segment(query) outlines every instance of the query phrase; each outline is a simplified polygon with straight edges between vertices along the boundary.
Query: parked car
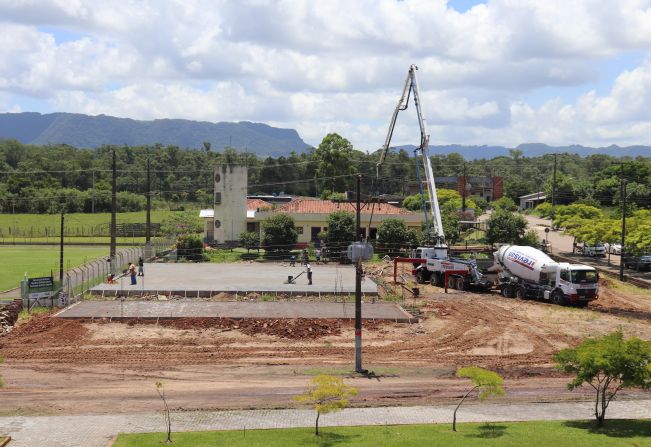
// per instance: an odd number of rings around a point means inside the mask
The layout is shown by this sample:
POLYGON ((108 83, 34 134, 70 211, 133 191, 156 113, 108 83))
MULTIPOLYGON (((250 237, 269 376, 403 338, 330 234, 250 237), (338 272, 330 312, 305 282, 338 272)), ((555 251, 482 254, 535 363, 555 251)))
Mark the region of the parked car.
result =
POLYGON ((588 256, 597 257, 595 256, 606 257, 606 248, 603 243, 598 243, 594 245, 590 245, 584 242, 582 249, 582 254, 588 256))
POLYGON ((651 254, 644 254, 642 255, 625 255, 623 261, 625 267, 634 269, 639 271, 646 270, 651 270, 651 254))
POLYGON ((615 244, 610 244, 608 248, 609 248, 609 253, 619 255, 621 255, 621 252, 622 248, 621 243, 613 243, 615 244))

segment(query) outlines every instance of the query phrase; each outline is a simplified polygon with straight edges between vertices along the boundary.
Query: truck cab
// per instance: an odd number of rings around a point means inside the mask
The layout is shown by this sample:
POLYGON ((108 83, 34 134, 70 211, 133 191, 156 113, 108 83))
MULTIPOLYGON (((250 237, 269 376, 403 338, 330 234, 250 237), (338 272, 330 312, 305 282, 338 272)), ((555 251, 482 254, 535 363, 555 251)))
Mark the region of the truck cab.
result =
POLYGON ((597 271, 592 267, 583 265, 564 263, 559 263, 556 285, 555 289, 545 293, 545 299, 549 299, 558 304, 573 304, 581 306, 587 304, 587 302, 597 299, 598 295, 598 282, 599 276, 597 271))

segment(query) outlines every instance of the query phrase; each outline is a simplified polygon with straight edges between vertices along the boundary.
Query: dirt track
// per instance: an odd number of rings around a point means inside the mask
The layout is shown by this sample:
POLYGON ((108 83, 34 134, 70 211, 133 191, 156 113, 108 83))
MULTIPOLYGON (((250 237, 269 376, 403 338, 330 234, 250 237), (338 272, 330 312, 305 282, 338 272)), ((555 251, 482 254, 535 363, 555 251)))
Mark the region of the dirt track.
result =
MULTIPOLYGON (((236 321, 208 319, 180 320, 155 324, 132 321, 123 323, 68 321, 40 315, 0 339, 0 354, 8 360, 0 369, 8 384, 2 398, 4 411, 57 412, 102 412, 157 408, 152 384, 161 378, 168 382, 174 405, 181 408, 217 408, 286 406, 314 373, 350 371, 353 360, 353 329, 351 324, 333 320, 244 320, 236 321)), ((566 308, 543 303, 506 299, 498 296, 454 292, 446 295, 436 288, 425 285, 423 298, 415 302, 425 317, 419 325, 380 323, 366 326, 364 334, 364 364, 377 371, 375 379, 349 378, 362 392, 354 404, 367 405, 444 401, 458 394, 460 381, 454 378, 456 367, 474 364, 497 370, 508 379, 510 400, 577 398, 582 394, 565 391, 567 379, 554 370, 551 359, 553 353, 584 338, 621 329, 625 334, 651 339, 648 315, 651 310, 651 297, 624 293, 613 289, 603 290, 600 302, 591 306, 598 310, 566 308)))

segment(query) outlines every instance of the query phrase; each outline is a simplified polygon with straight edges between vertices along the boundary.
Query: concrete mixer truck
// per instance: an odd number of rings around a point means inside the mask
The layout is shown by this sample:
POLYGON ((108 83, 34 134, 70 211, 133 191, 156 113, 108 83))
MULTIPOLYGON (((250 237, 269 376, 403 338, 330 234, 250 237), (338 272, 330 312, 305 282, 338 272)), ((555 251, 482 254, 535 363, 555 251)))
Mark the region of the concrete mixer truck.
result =
POLYGON ((556 262, 540 250, 527 246, 503 245, 493 255, 498 272, 499 286, 502 296, 512 298, 549 300, 556 304, 563 305, 575 305, 581 307, 585 306, 588 302, 598 298, 598 272, 592 267, 584 265, 556 262))

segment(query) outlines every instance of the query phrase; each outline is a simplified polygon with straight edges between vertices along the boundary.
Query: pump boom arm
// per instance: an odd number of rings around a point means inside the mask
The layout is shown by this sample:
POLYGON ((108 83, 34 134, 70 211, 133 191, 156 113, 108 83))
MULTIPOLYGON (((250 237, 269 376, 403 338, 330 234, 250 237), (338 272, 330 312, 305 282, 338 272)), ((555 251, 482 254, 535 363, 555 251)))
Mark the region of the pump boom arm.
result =
POLYGON ((426 125, 426 121, 423 115, 421 107, 420 95, 416 73, 418 66, 411 64, 403 89, 401 97, 394 111, 389 125, 389 129, 381 152, 380 159, 376 165, 376 170, 379 178, 379 170, 385 159, 388 152, 399 112, 407 109, 410 95, 413 92, 414 103, 417 114, 420 130, 421 138, 420 145, 416 150, 416 156, 420 155, 422 164, 424 168, 429 199, 429 208, 431 212, 437 246, 443 246, 445 243, 445 237, 443 229, 435 182, 428 149, 429 141, 429 135, 426 125))

